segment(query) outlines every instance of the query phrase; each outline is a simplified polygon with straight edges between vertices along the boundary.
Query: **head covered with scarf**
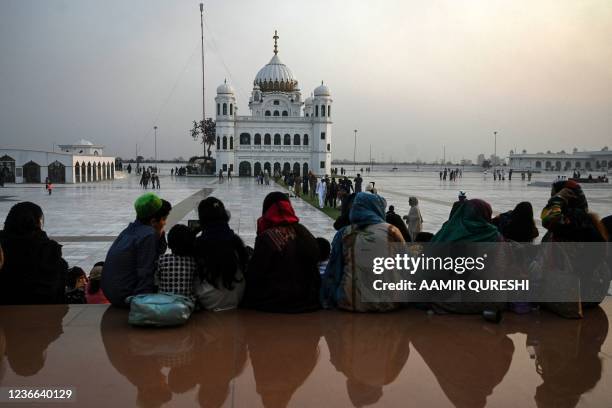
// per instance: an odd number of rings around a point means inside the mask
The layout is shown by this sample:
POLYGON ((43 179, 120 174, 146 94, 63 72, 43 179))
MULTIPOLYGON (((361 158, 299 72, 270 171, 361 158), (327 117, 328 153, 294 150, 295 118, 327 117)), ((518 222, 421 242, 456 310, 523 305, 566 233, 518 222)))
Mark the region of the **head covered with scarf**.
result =
POLYGON ((298 223, 299 219, 296 215, 287 194, 280 192, 271 192, 264 199, 262 211, 262 216, 257 221, 257 236, 268 229, 277 226, 298 223))
POLYGON ((385 223, 385 214, 386 200, 382 197, 371 193, 359 192, 355 196, 349 215, 350 223, 362 227, 374 224, 385 223))
POLYGON ((452 216, 433 237, 431 242, 496 242, 500 240, 501 236, 496 227, 491 223, 492 211, 491 206, 485 201, 478 199, 467 200, 456 210, 452 216))
POLYGON ((572 180, 563 180, 555 182, 552 186, 551 197, 557 196, 561 198, 566 202, 568 207, 580 209, 586 211, 588 210, 588 205, 587 200, 580 185, 576 182, 572 180))

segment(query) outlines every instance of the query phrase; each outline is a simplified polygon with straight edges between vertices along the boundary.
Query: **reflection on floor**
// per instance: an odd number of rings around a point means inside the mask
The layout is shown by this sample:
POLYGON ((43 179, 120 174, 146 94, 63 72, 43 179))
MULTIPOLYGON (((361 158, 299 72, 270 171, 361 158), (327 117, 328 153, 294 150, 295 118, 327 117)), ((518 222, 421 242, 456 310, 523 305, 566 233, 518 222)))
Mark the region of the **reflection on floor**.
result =
POLYGON ((242 310, 217 313, 196 313, 185 327, 170 329, 138 329, 127 326, 127 311, 95 305, 1 307, 0 315, 0 387, 69 386, 76 388, 78 406, 213 406, 283 407, 288 406, 347 406, 494 407, 610 407, 612 401, 609 386, 612 381, 612 342, 608 336, 608 317, 612 312, 612 299, 607 298, 601 308, 590 310, 582 320, 564 320, 544 311, 522 316, 507 314, 500 325, 489 324, 477 316, 436 316, 412 309, 386 314, 355 314, 325 311, 299 315, 268 314, 242 310))

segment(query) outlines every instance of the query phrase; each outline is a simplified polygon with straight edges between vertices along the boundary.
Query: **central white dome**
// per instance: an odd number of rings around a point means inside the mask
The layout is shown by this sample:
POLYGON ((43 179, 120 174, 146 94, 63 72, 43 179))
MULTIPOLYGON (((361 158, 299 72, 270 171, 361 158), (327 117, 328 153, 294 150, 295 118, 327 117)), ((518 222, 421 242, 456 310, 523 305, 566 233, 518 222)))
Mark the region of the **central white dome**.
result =
POLYGON ((269 63, 259 70, 254 81, 254 85, 258 85, 262 91, 283 91, 287 92, 294 91, 297 87, 297 81, 294 77, 292 71, 281 61, 276 53, 272 58, 269 63))

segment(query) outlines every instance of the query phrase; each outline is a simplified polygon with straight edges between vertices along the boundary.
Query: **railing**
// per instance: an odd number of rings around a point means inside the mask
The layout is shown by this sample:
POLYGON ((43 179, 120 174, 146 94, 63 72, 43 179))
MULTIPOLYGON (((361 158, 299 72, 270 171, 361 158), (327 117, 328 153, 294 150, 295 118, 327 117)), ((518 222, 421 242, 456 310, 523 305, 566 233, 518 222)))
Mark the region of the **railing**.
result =
POLYGON ((239 145, 234 149, 238 152, 253 151, 279 152, 309 152, 312 150, 310 145, 303 146, 287 145, 239 145))
POLYGON ((236 116, 235 119, 236 121, 247 122, 296 122, 304 123, 321 122, 331 123, 328 117, 313 117, 279 116, 236 116))

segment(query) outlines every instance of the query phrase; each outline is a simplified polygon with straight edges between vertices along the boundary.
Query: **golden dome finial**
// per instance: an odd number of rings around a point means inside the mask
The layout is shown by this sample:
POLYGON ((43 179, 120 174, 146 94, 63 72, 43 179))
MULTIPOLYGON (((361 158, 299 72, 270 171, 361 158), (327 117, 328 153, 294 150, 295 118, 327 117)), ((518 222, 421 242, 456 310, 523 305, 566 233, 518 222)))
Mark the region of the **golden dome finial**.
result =
POLYGON ((275 33, 273 37, 274 41, 274 53, 275 55, 279 52, 278 51, 277 41, 279 37, 277 33, 277 30, 275 30, 275 33))

